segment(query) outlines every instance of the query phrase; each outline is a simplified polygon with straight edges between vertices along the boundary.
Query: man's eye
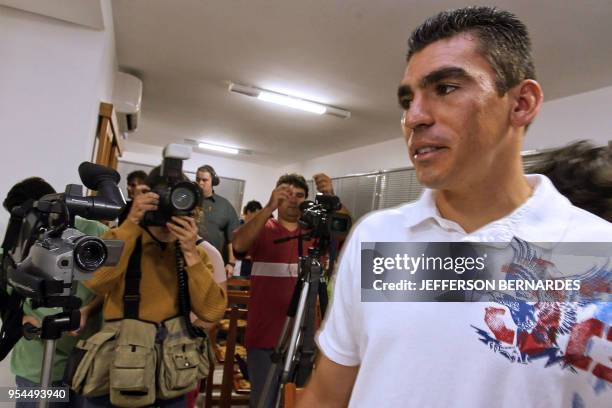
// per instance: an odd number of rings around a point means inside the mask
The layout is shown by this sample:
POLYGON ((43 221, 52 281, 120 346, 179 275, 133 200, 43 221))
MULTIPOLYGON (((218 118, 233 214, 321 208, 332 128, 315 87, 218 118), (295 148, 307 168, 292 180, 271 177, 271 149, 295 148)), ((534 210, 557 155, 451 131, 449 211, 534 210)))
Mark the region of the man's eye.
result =
POLYGON ((437 94, 441 95, 445 95, 449 94, 459 88, 455 85, 441 84, 436 87, 437 94))
POLYGON ((401 96, 403 97, 399 97, 398 102, 400 106, 403 110, 408 110, 412 101, 412 98, 408 96, 401 96))

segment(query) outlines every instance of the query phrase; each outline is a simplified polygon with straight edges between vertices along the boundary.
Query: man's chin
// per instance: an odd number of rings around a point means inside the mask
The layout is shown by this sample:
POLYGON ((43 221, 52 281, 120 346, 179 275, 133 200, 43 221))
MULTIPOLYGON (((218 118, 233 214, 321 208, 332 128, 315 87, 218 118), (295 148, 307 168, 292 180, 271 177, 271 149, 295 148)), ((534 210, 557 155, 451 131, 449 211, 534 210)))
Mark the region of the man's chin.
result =
POLYGON ((295 215, 296 214, 284 214, 284 217, 283 215, 282 219, 287 222, 295 223, 297 222, 299 218, 299 214, 295 215))
POLYGON ((416 177, 420 184, 427 188, 432 189, 444 189, 448 182, 448 177, 445 177, 445 175, 431 169, 416 169, 416 177))

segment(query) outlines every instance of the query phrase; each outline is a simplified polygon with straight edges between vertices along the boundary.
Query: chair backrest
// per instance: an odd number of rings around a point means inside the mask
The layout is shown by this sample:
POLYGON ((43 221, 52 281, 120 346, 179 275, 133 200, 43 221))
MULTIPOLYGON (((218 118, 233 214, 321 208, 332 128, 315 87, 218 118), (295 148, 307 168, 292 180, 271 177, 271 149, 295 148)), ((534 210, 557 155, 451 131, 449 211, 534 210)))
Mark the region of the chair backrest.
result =
POLYGON ((250 299, 250 293, 247 291, 243 291, 227 290, 228 306, 230 308, 235 305, 241 305, 248 306, 250 299))
POLYGON ((231 278, 226 281, 229 290, 234 289, 244 291, 245 289, 247 292, 250 288, 250 283, 251 285, 250 279, 238 278, 231 278))
POLYGON ((238 319, 246 319, 247 310, 240 308, 249 304, 249 293, 245 291, 236 291, 228 290, 229 324, 226 340, 226 346, 223 367, 223 371, 219 404, 220 407, 228 408, 233 405, 232 392, 234 385, 233 379, 234 373, 234 367, 237 337, 238 337, 238 319))

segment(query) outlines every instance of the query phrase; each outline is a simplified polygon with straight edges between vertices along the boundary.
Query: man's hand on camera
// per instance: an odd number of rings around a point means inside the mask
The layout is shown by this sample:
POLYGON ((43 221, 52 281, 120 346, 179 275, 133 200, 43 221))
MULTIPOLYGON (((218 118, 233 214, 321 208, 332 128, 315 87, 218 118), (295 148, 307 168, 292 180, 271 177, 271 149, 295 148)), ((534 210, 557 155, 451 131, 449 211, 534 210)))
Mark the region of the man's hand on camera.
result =
POLYGON ((128 215, 127 218, 128 219, 135 224, 139 224, 147 211, 153 211, 157 210, 159 200, 159 196, 155 193, 151 192, 149 187, 145 185, 138 185, 135 189, 132 206, 128 215))
POLYGON ((313 176, 314 182, 315 182, 317 191, 326 195, 334 195, 333 186, 332 181, 330 177, 323 173, 319 173, 313 176))
POLYGON ((284 200, 289 200, 291 192, 291 186, 287 184, 281 184, 272 191, 271 196, 267 205, 266 206, 272 211, 276 210, 284 200))
POLYGON ((194 218, 187 216, 172 216, 172 222, 168 222, 166 225, 169 230, 179 241, 187 266, 191 266, 197 264, 201 259, 199 253, 198 253, 196 244, 198 236, 198 229, 194 218))

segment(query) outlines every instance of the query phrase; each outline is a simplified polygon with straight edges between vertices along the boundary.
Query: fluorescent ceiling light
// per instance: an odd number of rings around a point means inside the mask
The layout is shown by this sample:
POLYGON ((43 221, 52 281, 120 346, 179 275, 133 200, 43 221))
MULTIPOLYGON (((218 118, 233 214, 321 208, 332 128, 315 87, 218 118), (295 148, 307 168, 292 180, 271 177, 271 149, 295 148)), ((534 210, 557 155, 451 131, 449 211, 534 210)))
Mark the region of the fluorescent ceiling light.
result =
POLYGON ((231 92, 238 93, 265 101, 321 115, 324 114, 328 114, 344 118, 350 118, 351 114, 350 112, 339 108, 310 101, 295 97, 253 87, 232 83, 230 83, 228 89, 231 92))
POLYGON ((210 150, 224 153, 236 155, 240 152, 239 149, 223 146, 206 143, 200 142, 199 141, 198 146, 201 150, 202 149, 210 150))
POLYGON ((297 109, 302 110, 313 113, 320 114, 318 115, 324 114, 327 110, 325 106, 315 103, 299 99, 292 97, 274 93, 266 91, 261 91, 257 97, 257 99, 277 104, 286 106, 297 109))

